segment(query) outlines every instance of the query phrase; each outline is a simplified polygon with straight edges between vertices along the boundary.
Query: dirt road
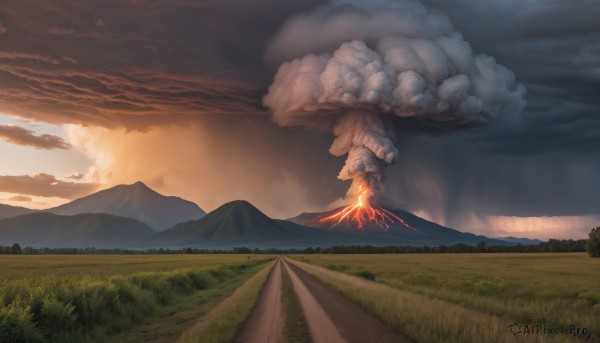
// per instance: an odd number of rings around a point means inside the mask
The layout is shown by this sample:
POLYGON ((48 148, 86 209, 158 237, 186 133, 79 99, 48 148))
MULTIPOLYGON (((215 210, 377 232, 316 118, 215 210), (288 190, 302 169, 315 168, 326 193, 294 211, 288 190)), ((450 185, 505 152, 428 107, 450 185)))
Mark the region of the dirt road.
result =
POLYGON ((325 286, 319 281, 299 268, 281 258, 274 268, 258 300, 257 305, 235 342, 244 343, 253 343, 257 342, 278 343, 284 341, 283 332, 285 316, 281 301, 281 268, 285 268, 291 280, 294 290, 298 297, 302 311, 307 323, 312 342, 317 343, 406 343, 410 341, 364 311, 357 305, 325 286))
POLYGON ((257 304, 238 336, 235 342, 246 343, 278 343, 282 341, 283 337, 283 321, 284 315, 281 301, 282 297, 281 282, 281 258, 274 267, 257 301, 257 304))
POLYGON ((298 296, 307 323, 314 343, 342 343, 346 342, 339 332, 336 326, 310 291, 301 280, 296 273, 296 269, 291 269, 285 261, 283 263, 291 279, 295 291, 298 296))
MULTIPOLYGON (((331 319, 334 324, 346 343, 369 343, 373 342, 382 343, 409 343, 410 341, 405 337, 395 332, 389 327, 371 315, 367 313, 358 306, 341 295, 325 286, 318 280, 294 265, 290 263, 286 263, 290 270, 298 276, 300 282, 305 286, 331 319)), ((310 315, 305 313, 308 321, 310 315)))

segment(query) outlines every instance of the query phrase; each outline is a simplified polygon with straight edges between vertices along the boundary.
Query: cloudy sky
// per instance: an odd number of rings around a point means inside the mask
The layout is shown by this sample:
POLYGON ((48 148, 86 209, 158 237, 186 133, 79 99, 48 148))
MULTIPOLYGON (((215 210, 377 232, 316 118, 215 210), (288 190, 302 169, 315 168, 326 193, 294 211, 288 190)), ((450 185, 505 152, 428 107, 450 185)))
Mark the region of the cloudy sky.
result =
MULTIPOLYGON (((269 215, 283 219, 305 211, 322 211, 344 196, 350 184, 336 178, 346 158, 330 156, 328 150, 334 136, 300 127, 281 127, 273 122, 270 110, 262 105, 277 69, 267 51, 286 23, 324 8, 376 8, 378 1, 327 2, 318 0, 139 1, 135 0, 71 1, 2 0, 0 10, 0 202, 15 206, 48 208, 117 184, 143 181, 161 193, 185 197, 209 211, 230 200, 247 199, 269 215)), ((488 55, 514 72, 517 81, 527 89, 525 108, 510 121, 499 120, 475 127, 449 130, 421 122, 394 122, 400 159, 386 170, 385 195, 389 202, 446 226, 493 236, 513 235, 540 238, 581 238, 600 223, 600 95, 600 2, 593 0, 568 1, 506 0, 423 0, 423 4, 434 13, 443 12, 476 53, 488 55)))

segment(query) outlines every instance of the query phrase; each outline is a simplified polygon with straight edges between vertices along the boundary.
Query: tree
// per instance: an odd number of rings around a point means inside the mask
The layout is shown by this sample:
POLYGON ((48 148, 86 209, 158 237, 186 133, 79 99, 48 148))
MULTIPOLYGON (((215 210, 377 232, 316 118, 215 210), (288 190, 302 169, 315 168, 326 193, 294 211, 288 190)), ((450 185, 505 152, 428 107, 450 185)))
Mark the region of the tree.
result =
POLYGON ((21 254, 22 252, 20 245, 18 243, 14 243, 11 248, 11 254, 21 254))
POLYGON ((586 250, 591 257, 600 257, 600 227, 597 227, 592 229, 592 230, 589 234, 589 239, 585 247, 586 250))

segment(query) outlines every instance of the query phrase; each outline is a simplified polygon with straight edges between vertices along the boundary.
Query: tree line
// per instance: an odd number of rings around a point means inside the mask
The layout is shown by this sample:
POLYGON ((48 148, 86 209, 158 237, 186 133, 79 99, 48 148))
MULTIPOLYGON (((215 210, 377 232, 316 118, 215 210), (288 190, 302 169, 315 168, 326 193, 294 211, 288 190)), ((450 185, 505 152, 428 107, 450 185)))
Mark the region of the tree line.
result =
POLYGON ((349 246, 343 245, 324 248, 316 247, 311 247, 303 249, 253 249, 245 247, 238 247, 231 249, 201 249, 188 247, 180 249, 149 249, 143 250, 121 249, 103 249, 91 247, 87 248, 41 248, 27 247, 21 248, 17 242, 11 246, 0 246, 0 254, 394 254, 417 253, 529 253, 556 252, 585 252, 587 240, 564 240, 550 239, 549 241, 533 245, 489 245, 483 241, 475 245, 460 244, 433 246, 389 246, 379 247, 367 245, 353 245, 349 246))

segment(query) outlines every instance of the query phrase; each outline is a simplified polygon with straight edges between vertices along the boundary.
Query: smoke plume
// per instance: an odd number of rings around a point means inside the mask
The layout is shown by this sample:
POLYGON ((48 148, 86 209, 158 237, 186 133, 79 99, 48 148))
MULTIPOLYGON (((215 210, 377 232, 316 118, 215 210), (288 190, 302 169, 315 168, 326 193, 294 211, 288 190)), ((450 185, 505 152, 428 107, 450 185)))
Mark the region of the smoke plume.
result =
POLYGON ((474 55, 470 46, 454 28, 444 14, 429 10, 417 1, 403 0, 375 8, 363 9, 350 5, 323 8, 289 19, 272 39, 264 54, 267 64, 279 66, 263 102, 272 112, 274 121, 281 126, 302 126, 310 129, 334 133, 335 138, 329 152, 335 156, 347 155, 346 163, 338 175, 338 179, 370 184, 374 201, 380 196, 385 167, 400 161, 390 117, 412 117, 435 122, 484 123, 498 118, 518 115, 525 106, 525 88, 516 82, 513 72, 486 55, 474 55))

